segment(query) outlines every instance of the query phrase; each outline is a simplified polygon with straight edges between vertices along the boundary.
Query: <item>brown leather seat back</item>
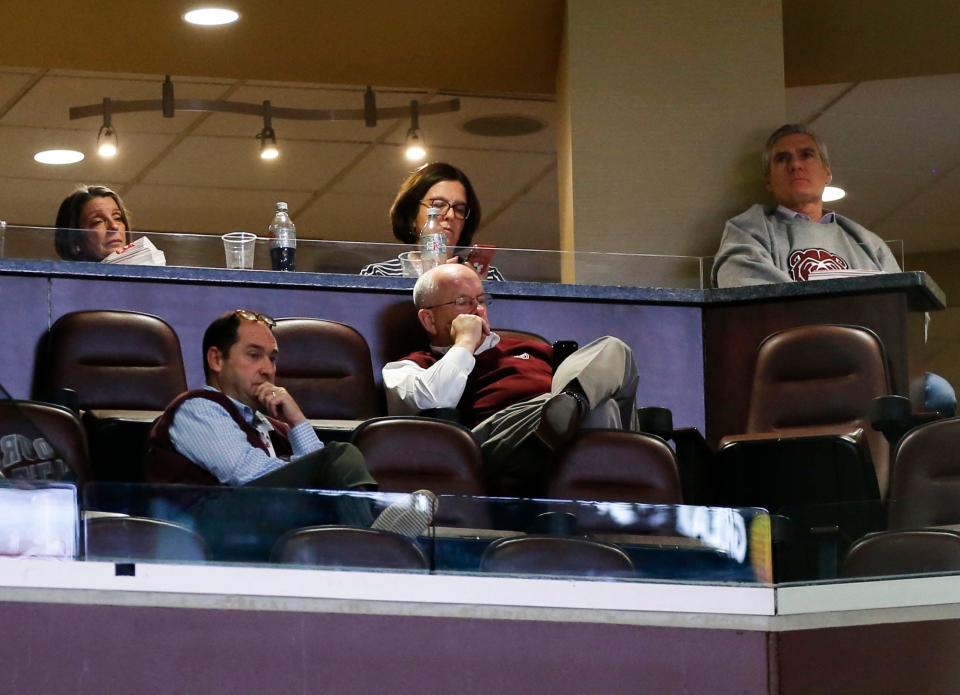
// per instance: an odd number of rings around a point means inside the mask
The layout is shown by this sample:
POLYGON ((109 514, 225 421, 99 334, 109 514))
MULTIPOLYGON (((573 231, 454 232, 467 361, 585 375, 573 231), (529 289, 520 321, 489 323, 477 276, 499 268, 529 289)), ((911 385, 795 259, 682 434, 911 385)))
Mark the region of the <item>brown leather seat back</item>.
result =
POLYGON ((788 434, 812 433, 828 428, 864 429, 882 495, 888 490, 889 450, 883 435, 871 428, 868 418, 870 403, 874 397, 889 394, 890 386, 885 351, 877 335, 864 327, 836 325, 812 325, 786 329, 764 339, 758 351, 747 423, 748 433, 781 432, 788 434))
POLYGON ((938 529, 922 529, 918 530, 888 531, 869 535, 855 542, 848 552, 841 570, 841 577, 872 577, 910 574, 960 571, 960 532, 938 529))
POLYGON ((613 545, 583 538, 548 536, 526 536, 513 538, 506 538, 493 542, 486 550, 481 560, 481 571, 515 574, 592 576, 608 577, 613 576, 634 577, 634 566, 628 556, 619 548, 613 545))
POLYGON ((960 523, 960 423, 960 418, 950 418, 922 425, 908 432, 900 442, 895 453, 890 492, 890 515, 889 524, 891 528, 909 528, 960 523))
POLYGON ((61 479, 65 472, 58 462, 62 461, 81 484, 91 479, 91 466, 86 433, 79 419, 66 408, 50 404, 30 401, 14 401, 2 400, 0 404, 0 472, 6 477, 14 479, 61 479), (53 449, 46 451, 44 442, 53 449))
POLYGON ((481 462, 480 449, 468 429, 455 423, 429 418, 413 416, 401 417, 372 418, 355 429, 351 440, 362 452, 369 470, 384 492, 412 492, 419 489, 428 489, 439 494, 484 495, 484 487, 480 476, 481 462))
POLYGON ((274 546, 270 560, 278 563, 336 567, 352 567, 423 570, 428 568, 424 554, 414 542, 402 536, 384 531, 338 526, 317 526, 293 530, 283 535, 274 546))
POLYGON ((78 404, 81 409, 163 410, 171 400, 187 388, 180 343, 175 331, 159 317, 132 311, 98 310, 74 312, 61 316, 50 329, 45 364, 47 394, 62 388, 70 388, 77 392, 78 404))
POLYGON ((278 320, 274 332, 280 349, 276 382, 291 391, 307 418, 324 419, 365 419, 382 414, 379 394, 375 386, 369 346, 362 335, 350 326, 332 321, 312 318, 284 318, 278 320))
POLYGON ((559 499, 629 502, 651 504, 682 504, 682 498, 677 463, 673 452, 667 444, 659 438, 639 433, 619 430, 583 430, 560 454, 557 470, 548 488, 548 497, 559 499))
POLYGON ((107 516, 87 519, 85 524, 86 534, 86 558, 91 559, 99 558, 130 559, 175 560, 201 562, 208 558, 208 550, 205 542, 197 533, 181 525, 165 521, 141 517, 121 517, 107 516))

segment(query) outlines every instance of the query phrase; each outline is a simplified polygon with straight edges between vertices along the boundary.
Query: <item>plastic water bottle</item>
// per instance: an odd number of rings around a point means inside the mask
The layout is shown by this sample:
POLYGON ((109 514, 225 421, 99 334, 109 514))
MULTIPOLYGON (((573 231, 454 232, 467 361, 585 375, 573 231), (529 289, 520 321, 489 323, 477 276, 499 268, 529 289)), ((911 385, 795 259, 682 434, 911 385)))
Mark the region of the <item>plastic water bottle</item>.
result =
POLYGON ((421 263, 423 272, 445 262, 448 256, 446 238, 439 221, 440 213, 439 208, 429 207, 427 213, 427 220, 419 233, 419 244, 421 255, 421 263))
POLYGON ((295 271, 296 236, 295 225, 289 217, 287 203, 283 202, 276 202, 276 215, 268 228, 270 236, 270 253, 273 270, 284 271, 295 271))

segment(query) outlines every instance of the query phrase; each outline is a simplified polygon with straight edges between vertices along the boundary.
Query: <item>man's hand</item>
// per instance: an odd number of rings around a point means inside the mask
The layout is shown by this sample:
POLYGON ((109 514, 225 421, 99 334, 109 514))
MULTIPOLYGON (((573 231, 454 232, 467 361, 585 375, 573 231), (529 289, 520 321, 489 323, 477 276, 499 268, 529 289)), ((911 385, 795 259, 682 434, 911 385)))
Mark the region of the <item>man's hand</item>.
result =
POLYGON ((452 321, 450 332, 453 345, 466 348, 472 353, 476 350, 490 332, 490 328, 486 319, 474 314, 461 314, 452 321))
POLYGON ((262 407, 263 411, 269 415, 286 423, 292 427, 307 419, 292 396, 287 390, 266 381, 256 389, 255 395, 262 407))

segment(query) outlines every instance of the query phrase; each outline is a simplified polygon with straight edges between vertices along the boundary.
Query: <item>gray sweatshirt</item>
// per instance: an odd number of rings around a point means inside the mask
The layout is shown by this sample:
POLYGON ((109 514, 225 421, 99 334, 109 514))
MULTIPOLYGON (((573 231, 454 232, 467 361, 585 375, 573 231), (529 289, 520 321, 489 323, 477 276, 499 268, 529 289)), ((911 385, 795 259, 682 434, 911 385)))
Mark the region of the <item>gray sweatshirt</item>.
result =
POLYGON ((834 223, 822 224, 803 219, 788 220, 758 203, 741 214, 727 221, 712 271, 712 282, 717 288, 807 280, 812 269, 852 269, 900 272, 900 267, 888 247, 878 236, 846 217, 836 214, 834 223))

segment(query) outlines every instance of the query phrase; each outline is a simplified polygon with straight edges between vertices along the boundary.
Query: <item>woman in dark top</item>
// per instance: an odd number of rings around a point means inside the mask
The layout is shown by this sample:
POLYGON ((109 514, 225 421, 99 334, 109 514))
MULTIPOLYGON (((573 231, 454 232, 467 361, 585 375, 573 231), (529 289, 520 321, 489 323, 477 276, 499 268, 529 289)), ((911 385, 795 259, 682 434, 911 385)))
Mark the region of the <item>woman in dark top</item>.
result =
POLYGON ((128 215, 119 194, 104 186, 81 186, 62 201, 56 219, 55 249, 59 256, 66 260, 73 260, 98 262, 127 243, 128 215))
MULTIPOLYGON (((470 246, 481 218, 480 202, 467 176, 459 169, 447 163, 437 162, 423 165, 410 174, 403 182, 390 211, 394 235, 400 242, 413 245, 417 243, 419 231, 426 221, 428 208, 436 207, 441 209, 440 224, 445 234, 451 262, 460 262, 455 253, 458 246, 462 249, 470 246)), ((360 275, 399 276, 403 274, 400 260, 396 258, 368 265, 361 270, 360 275)), ((487 273, 487 280, 504 280, 499 270, 491 266, 487 273)))

